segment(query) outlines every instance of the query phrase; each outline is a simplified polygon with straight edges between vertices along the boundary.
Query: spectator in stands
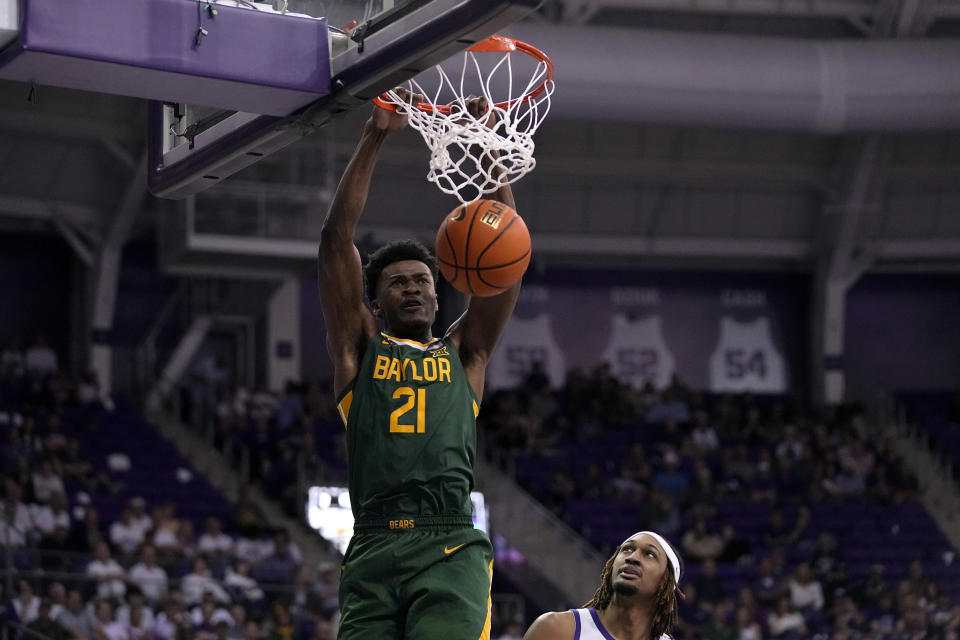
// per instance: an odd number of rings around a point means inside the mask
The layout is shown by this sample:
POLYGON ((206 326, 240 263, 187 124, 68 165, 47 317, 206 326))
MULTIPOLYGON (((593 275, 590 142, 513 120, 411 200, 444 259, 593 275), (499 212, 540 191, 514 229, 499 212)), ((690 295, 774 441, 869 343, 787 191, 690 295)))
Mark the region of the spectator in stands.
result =
POLYGON ((706 604, 709 609, 713 609, 727 597, 726 589, 723 581, 717 576, 717 564, 715 560, 709 558, 702 561, 700 574, 691 582, 695 585, 701 601, 706 604))
POLYGON ((241 532, 244 536, 249 537, 251 533, 258 535, 263 523, 263 519, 250 500, 249 489, 245 486, 241 486, 238 491, 237 499, 233 507, 229 520, 229 525, 233 530, 241 532))
POLYGON ((93 492, 97 485, 97 479, 93 473, 92 467, 89 462, 84 458, 80 452, 79 440, 75 438, 69 438, 66 442, 66 446, 60 458, 64 475, 67 480, 71 480, 83 488, 86 492, 93 492))
POLYGON ((687 475, 680 467, 680 460, 678 455, 675 451, 668 449, 663 456, 663 468, 654 475, 652 482, 653 487, 664 491, 675 501, 682 501, 686 495, 689 485, 689 479, 687 475))
POLYGON ((735 614, 736 640, 762 640, 763 635, 761 626, 756 622, 750 609, 746 607, 739 607, 735 614))
POLYGON ((173 640, 177 638, 191 638, 193 627, 192 621, 185 612, 182 599, 178 596, 170 596, 164 602, 162 611, 156 617, 153 632, 154 640, 173 640))
POLYGON ((119 607, 116 613, 116 621, 125 628, 131 640, 150 640, 155 623, 154 613, 145 603, 144 594, 135 586, 128 589, 126 595, 126 604, 119 607))
POLYGON ((67 440, 62 431, 62 427, 61 418, 59 413, 53 413, 47 416, 47 423, 46 432, 43 438, 42 448, 45 453, 53 457, 59 462, 67 445, 67 440))
POLYGON ((57 622, 76 640, 84 640, 92 636, 92 619, 85 608, 82 595, 78 589, 70 589, 67 595, 66 604, 56 617, 57 622))
POLYGON ((265 470, 269 455, 275 443, 275 437, 270 428, 268 416, 261 416, 252 420, 252 429, 249 429, 245 437, 249 458, 250 477, 260 481, 264 476, 265 470))
POLYGON ((783 592, 782 586, 778 577, 773 559, 770 555, 766 555, 759 560, 759 562, 756 567, 756 576, 753 583, 752 591, 758 602, 761 606, 768 608, 772 608, 779 599, 783 592))
POLYGON ((531 367, 524 380, 521 386, 531 392, 538 393, 549 392, 550 384, 550 380, 545 368, 544 362, 539 359, 531 361, 531 367))
POLYGON ((52 535, 58 527, 69 531, 71 524, 70 515, 66 508, 66 501, 63 493, 53 493, 50 497, 49 504, 34 504, 29 508, 32 521, 39 534, 44 537, 52 535))
POLYGON ((263 485, 268 494, 277 498, 287 509, 289 515, 295 515, 295 509, 290 508, 296 504, 297 493, 296 489, 297 455, 291 443, 282 440, 276 447, 275 452, 271 457, 262 477, 263 485))
POLYGON ((66 490, 62 478, 55 470, 53 460, 48 457, 44 457, 40 459, 39 464, 32 475, 33 497, 36 502, 41 504, 45 504, 49 503, 53 494, 66 495, 66 490))
POLYGON ((687 404, 681 399, 676 397, 673 391, 668 388, 662 393, 660 399, 647 412, 645 416, 645 422, 652 424, 662 424, 672 420, 677 423, 686 423, 690 421, 690 414, 687 404))
POLYGON ((687 495, 689 502, 692 506, 692 512, 698 517, 711 517, 716 511, 715 507, 719 496, 719 491, 713 481, 713 475, 711 470, 704 460, 698 459, 693 462, 693 481, 687 495))
POLYGON ((255 579, 251 577, 251 569, 250 564, 241 560, 236 562, 233 568, 227 567, 223 582, 223 586, 234 601, 245 601, 249 603, 254 603, 263 599, 264 593, 255 579))
POLYGON ((916 597, 909 593, 901 604, 901 617, 896 623, 894 632, 897 637, 920 638, 925 639, 929 637, 929 627, 925 610, 916 597))
POLYGON ((319 565, 317 569, 317 576, 312 586, 312 590, 319 604, 319 610, 324 616, 329 617, 333 615, 338 611, 339 599, 339 573, 338 568, 334 563, 328 562, 319 565))
POLYGON ((777 456, 774 461, 774 483, 777 495, 782 499, 789 500, 804 496, 809 485, 809 479, 804 467, 802 468, 788 456, 777 456))
POLYGON ((48 598, 51 604, 51 608, 50 615, 55 620, 64 609, 66 604, 66 589, 62 583, 58 582, 51 582, 47 588, 48 598))
POLYGON ((109 599, 103 598, 97 601, 95 605, 95 617, 92 625, 93 631, 93 638, 96 640, 130 640, 130 637, 125 627, 114 619, 113 604, 109 599))
POLYGON ((225 637, 231 640, 241 640, 244 636, 244 629, 248 621, 248 617, 246 609, 241 604, 234 604, 230 609, 230 616, 233 621, 232 625, 227 632, 225 637))
POLYGON ((143 531, 144 535, 144 540, 153 527, 153 521, 150 515, 146 514, 146 504, 145 499, 139 496, 135 496, 129 501, 129 506, 132 516, 132 521, 134 525, 143 531))
POLYGON ((17 378, 22 376, 25 371, 25 359, 19 337, 13 337, 0 355, 0 378, 17 378))
POLYGON ((289 640, 294 638, 295 628, 289 611, 283 603, 279 602, 275 602, 271 608, 270 615, 264 625, 264 635, 267 640, 289 640))
POLYGON ((811 522, 812 517, 811 508, 804 504, 798 506, 795 519, 794 524, 787 538, 787 543, 792 546, 802 544, 804 548, 808 550, 812 544, 812 541, 806 538, 808 528, 811 522))
POLYGON ((749 481, 748 486, 751 500, 755 502, 775 502, 777 498, 777 486, 776 479, 773 473, 773 460, 769 451, 763 449, 760 453, 755 472, 749 481))
POLYGON ((681 602, 678 602, 678 620, 673 635, 677 637, 698 637, 699 629, 708 623, 712 616, 712 608, 700 599, 698 591, 694 584, 689 583, 684 586, 684 596, 681 602))
POLYGON ((782 508, 776 507, 770 511, 765 524, 762 535, 762 542, 768 547, 781 547, 789 544, 789 540, 791 531, 786 523, 782 508))
POLYGON ((693 429, 691 436, 692 443, 695 449, 700 452, 707 453, 717 450, 719 447, 719 439, 715 429, 710 425, 706 412, 702 411, 698 411, 694 416, 693 429))
POLYGON ((731 605, 730 601, 723 601, 716 606, 713 610, 711 620, 700 627, 698 637, 702 640, 737 640, 737 628, 729 621, 731 605))
POLYGON ((721 529, 720 535, 724 542, 723 550, 716 560, 720 563, 739 563, 745 560, 751 560, 753 551, 753 546, 748 537, 739 535, 735 528, 731 524, 727 523, 721 529))
POLYGON ((694 527, 686 532, 682 538, 682 546, 686 555, 698 561, 709 559, 715 560, 722 552, 725 544, 723 537, 718 533, 708 528, 707 522, 701 518, 694 522, 694 527))
POLYGON ((278 428, 282 434, 289 433, 300 416, 303 409, 303 403, 300 389, 297 383, 292 380, 288 380, 284 386, 284 391, 282 396, 277 405, 275 416, 276 423, 278 428))
POLYGON ((835 630, 848 631, 852 631, 863 627, 865 620, 852 597, 846 595, 837 599, 833 607, 832 618, 835 630))
POLYGON ((143 544, 145 532, 139 523, 135 522, 132 510, 128 506, 122 510, 119 520, 112 523, 109 529, 109 537, 112 545, 126 555, 131 555, 135 553, 139 547, 143 544))
MULTIPOLYGON (((21 490, 20 499, 23 503, 28 504, 34 501, 33 499, 31 457, 27 455, 18 455, 14 461, 13 467, 5 470, 8 477, 14 481, 21 490)), ((24 437, 24 442, 32 450, 35 445, 24 437)), ((25 421, 25 427, 33 423, 32 419, 28 418, 25 421)))
POLYGON ((802 615, 792 609, 789 598, 785 596, 777 600, 776 607, 768 616, 767 622, 769 631, 772 637, 781 639, 790 638, 805 639, 807 632, 806 624, 802 615))
POLYGON ((74 521, 71 528, 69 541, 68 543, 70 550, 77 552, 89 553, 93 553, 99 543, 105 540, 103 533, 100 528, 99 515, 97 511, 91 507, 84 507, 81 519, 74 521))
POLYGON ((141 551, 140 561, 131 567, 129 574, 129 579, 141 592, 148 603, 152 606, 156 606, 166 597, 168 586, 168 576, 166 571, 156 563, 156 548, 151 545, 144 545, 141 551))
POLYGON ((224 556, 228 555, 233 551, 234 545, 233 539, 222 531, 219 518, 213 517, 208 517, 205 522, 204 527, 204 532, 197 541, 197 551, 208 556, 224 556))
MULTIPOLYGON (((110 548, 106 542, 102 541, 95 546, 94 559, 87 565, 86 576, 96 583, 97 597, 101 599, 122 598, 127 590, 125 582, 126 574, 122 566, 112 558, 110 548)), ((110 614, 112 619, 113 612, 111 607, 110 614)))
POLYGON ((32 584, 26 579, 22 578, 18 580, 18 595, 12 602, 16 618, 21 624, 27 624, 37 619, 39 612, 40 600, 34 593, 32 584))
POLYGON ((336 633, 334 628, 330 621, 320 616, 315 616, 315 622, 314 633, 310 640, 334 640, 336 633))
POLYGON ((898 585, 898 591, 902 601, 907 596, 919 599, 924 598, 928 592, 930 583, 924 575, 923 565, 921 559, 914 559, 909 563, 907 575, 898 585))
POLYGON ((276 410, 278 403, 276 396, 268 388, 265 380, 261 379, 258 383, 256 388, 250 399, 250 414, 254 419, 265 418, 271 418, 276 410))
POLYGON ((227 603, 231 600, 223 588, 212 576, 203 557, 198 555, 193 561, 191 572, 182 578, 180 588, 184 602, 188 605, 195 605, 201 602, 206 593, 210 593, 218 602, 227 603))
POLYGON ((824 531, 819 534, 812 556, 811 555, 810 564, 815 573, 822 578, 834 571, 841 564, 842 559, 838 550, 835 537, 829 531, 824 531))
POLYGON ((58 367, 58 359, 56 354, 52 348, 48 345, 43 335, 38 335, 33 346, 29 347, 25 354, 25 363, 27 371, 32 375, 38 377, 45 377, 51 375, 57 371, 58 367))
POLYGON ((203 594, 202 601, 190 611, 190 619, 193 625, 194 632, 197 636, 212 637, 215 632, 216 625, 220 622, 226 622, 232 626, 233 620, 226 608, 219 606, 215 595, 212 592, 208 591, 203 594))
POLYGON ((870 566, 868 574, 864 582, 854 591, 857 597, 857 601, 862 605, 869 603, 879 603, 882 597, 889 592, 890 586, 887 581, 886 576, 886 566, 882 563, 875 563, 870 566))
POLYGON ((813 575, 808 564, 804 562, 798 565, 794 574, 788 582, 787 586, 792 607, 801 612, 809 610, 820 611, 824 606, 824 597, 822 585, 813 575))
POLYGON ((167 502, 154 508, 152 518, 154 525, 152 544, 162 553, 176 553, 178 549, 178 535, 180 526, 180 522, 175 516, 175 507, 171 502, 167 502))
POLYGON ((643 444, 639 442, 634 442, 630 446, 626 456, 620 461, 618 477, 614 479, 612 483, 617 490, 627 495, 631 494, 640 488, 649 486, 653 476, 653 472, 643 444))
POLYGON ((267 540, 261 535, 258 527, 248 527, 237 539, 234 549, 234 555, 237 559, 245 561, 253 565, 257 565, 272 552, 273 548, 272 541, 267 540))
POLYGON ((44 598, 39 605, 37 617, 26 626, 29 631, 37 634, 50 640, 65 640, 69 637, 67 631, 57 622, 51 617, 51 602, 44 598))
POLYGON ((302 562, 302 555, 297 545, 289 539, 289 534, 281 528, 274 535, 272 548, 267 556, 261 562, 256 571, 256 577, 262 582, 288 582, 293 579, 299 566, 302 562))
POLYGON ((33 523, 28 508, 21 500, 21 492, 19 484, 8 477, 5 481, 5 498, 0 511, 0 542, 11 547, 24 547, 33 532, 33 523))
POLYGON ((185 519, 180 522, 177 532, 176 546, 172 549, 178 554, 191 559, 196 553, 195 527, 192 521, 185 519))
POLYGON ((243 628, 243 634, 242 636, 243 640, 263 640, 263 635, 261 632, 261 628, 258 622, 254 620, 248 620, 243 628))
POLYGON ((776 445, 775 452, 777 458, 785 458, 794 462, 802 461, 806 456, 806 446, 796 426, 788 423, 784 428, 784 432, 783 439, 776 445))
POLYGON ((663 531, 672 534, 679 530, 680 514, 677 505, 666 492, 655 487, 649 492, 649 498, 639 506, 638 513, 639 522, 647 522, 656 527, 658 531, 663 531))
POLYGON ((660 535, 649 531, 642 531, 631 536, 622 543, 606 563, 601 574, 600 585, 592 599, 581 609, 574 612, 548 612, 538 618, 524 636, 526 640, 554 640, 574 637, 575 628, 585 624, 594 629, 592 634, 617 637, 659 638, 677 623, 677 597, 682 569, 680 557, 669 543, 660 535))
POLYGON ((542 498, 543 505, 558 517, 563 518, 566 512, 567 506, 567 501, 574 496, 576 485, 572 477, 559 471, 553 471, 550 475, 550 480, 546 494, 542 498))
POLYGON ((76 393, 79 404, 86 407, 92 407, 102 409, 111 413, 115 408, 115 404, 110 395, 103 391, 96 372, 91 370, 82 375, 78 382, 76 393))

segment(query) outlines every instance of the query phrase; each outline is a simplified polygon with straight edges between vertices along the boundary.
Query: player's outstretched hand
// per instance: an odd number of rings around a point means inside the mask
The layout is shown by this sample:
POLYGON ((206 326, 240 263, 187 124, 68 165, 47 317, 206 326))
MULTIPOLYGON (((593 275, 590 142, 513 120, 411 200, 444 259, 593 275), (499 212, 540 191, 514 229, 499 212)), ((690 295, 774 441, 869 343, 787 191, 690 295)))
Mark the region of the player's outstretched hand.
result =
POLYGON ((483 122, 488 128, 494 125, 496 117, 494 112, 491 108, 486 98, 471 95, 464 99, 464 102, 468 112, 475 120, 483 122), (485 119, 481 116, 488 114, 485 119))
MULTIPOLYGON (((380 129, 388 131, 394 131, 404 128, 408 123, 409 117, 401 110, 397 110, 385 109, 378 106, 374 106, 372 117, 373 124, 380 129)), ((404 102, 415 105, 422 101, 422 97, 416 94, 412 94, 406 89, 398 87, 393 90, 404 102)))

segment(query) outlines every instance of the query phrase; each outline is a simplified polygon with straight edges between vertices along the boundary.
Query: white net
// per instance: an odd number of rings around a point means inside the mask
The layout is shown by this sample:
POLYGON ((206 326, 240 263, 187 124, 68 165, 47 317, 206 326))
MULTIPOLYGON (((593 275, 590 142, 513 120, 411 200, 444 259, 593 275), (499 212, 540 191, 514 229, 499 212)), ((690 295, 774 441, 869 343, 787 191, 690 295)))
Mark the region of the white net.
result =
POLYGON ((442 65, 435 68, 436 87, 430 91, 425 90, 423 77, 411 79, 404 87, 413 95, 420 95, 424 100, 415 104, 394 91, 388 91, 380 99, 409 116, 409 122, 422 136, 430 152, 428 179, 444 192, 455 196, 465 204, 492 192, 505 184, 513 183, 535 167, 533 135, 548 112, 553 91, 552 70, 548 60, 530 56, 517 49, 497 52, 469 50, 464 53, 459 80, 456 84, 442 65), (468 112, 467 101, 472 95, 485 98, 491 109, 477 118, 468 112), (531 72, 518 71, 517 75, 529 74, 529 82, 517 82, 514 67, 530 66, 530 59, 535 63, 531 72), (480 58, 494 56, 500 57, 485 67, 480 58), (524 58, 523 64, 518 64, 515 57, 524 58))

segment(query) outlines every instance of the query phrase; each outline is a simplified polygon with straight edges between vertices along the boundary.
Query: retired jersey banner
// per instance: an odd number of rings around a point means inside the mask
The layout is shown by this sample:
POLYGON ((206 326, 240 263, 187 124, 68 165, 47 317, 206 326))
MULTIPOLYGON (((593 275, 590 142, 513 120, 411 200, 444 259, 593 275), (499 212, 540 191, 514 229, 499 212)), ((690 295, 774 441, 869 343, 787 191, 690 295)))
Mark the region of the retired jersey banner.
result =
POLYGON ((639 389, 648 382, 660 389, 668 385, 675 374, 693 388, 718 392, 783 393, 795 382, 806 383, 809 279, 794 275, 712 274, 550 270, 526 277, 516 311, 487 372, 491 390, 520 385, 535 361, 541 363, 553 387, 561 385, 568 369, 577 367, 588 370, 606 361, 618 378, 639 389))

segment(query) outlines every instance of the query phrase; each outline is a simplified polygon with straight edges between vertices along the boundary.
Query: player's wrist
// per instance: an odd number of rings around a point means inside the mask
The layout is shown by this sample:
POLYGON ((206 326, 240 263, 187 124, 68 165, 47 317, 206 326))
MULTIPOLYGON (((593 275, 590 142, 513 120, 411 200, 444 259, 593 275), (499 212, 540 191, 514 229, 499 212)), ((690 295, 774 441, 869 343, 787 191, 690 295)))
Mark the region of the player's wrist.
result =
POLYGON ((385 138, 390 132, 389 124, 379 122, 376 117, 372 116, 365 122, 363 130, 365 135, 378 135, 385 138))

